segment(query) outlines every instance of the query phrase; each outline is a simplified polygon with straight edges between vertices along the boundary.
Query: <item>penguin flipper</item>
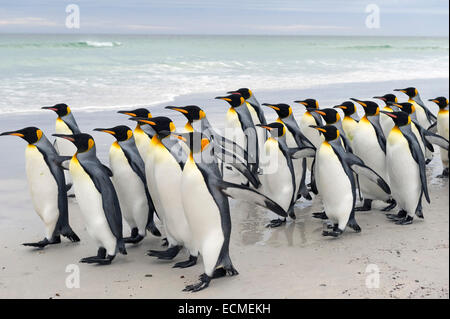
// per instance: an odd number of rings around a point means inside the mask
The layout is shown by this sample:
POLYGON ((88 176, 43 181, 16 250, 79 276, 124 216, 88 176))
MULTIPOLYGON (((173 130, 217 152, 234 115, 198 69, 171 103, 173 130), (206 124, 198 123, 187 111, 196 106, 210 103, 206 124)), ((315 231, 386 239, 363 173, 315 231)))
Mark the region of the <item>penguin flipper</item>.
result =
POLYGON ((432 144, 438 145, 440 147, 448 151, 449 149, 449 141, 443 137, 439 135, 433 133, 427 130, 423 130, 424 134, 424 137, 426 141, 432 144))
POLYGON ((296 159, 304 158, 309 157, 314 157, 316 152, 316 149, 312 147, 301 147, 297 148, 290 148, 289 151, 291 155, 291 158, 296 159))
POLYGON ((69 170, 69 164, 72 157, 70 156, 54 156, 52 159, 55 164, 61 168, 65 170, 69 170))
POLYGON ((437 118, 429 109, 424 103, 421 99, 419 95, 417 95, 415 99, 416 103, 420 105, 423 108, 427 118, 430 123, 436 122, 437 118))
POLYGON ((435 134, 437 133, 437 121, 436 121, 428 127, 427 130, 435 134))
POLYGON ((283 217, 287 217, 288 215, 286 211, 271 199, 260 193, 245 186, 235 184, 223 181, 219 181, 218 186, 221 192, 226 195, 234 199, 244 200, 248 202, 270 210, 278 215, 283 217))

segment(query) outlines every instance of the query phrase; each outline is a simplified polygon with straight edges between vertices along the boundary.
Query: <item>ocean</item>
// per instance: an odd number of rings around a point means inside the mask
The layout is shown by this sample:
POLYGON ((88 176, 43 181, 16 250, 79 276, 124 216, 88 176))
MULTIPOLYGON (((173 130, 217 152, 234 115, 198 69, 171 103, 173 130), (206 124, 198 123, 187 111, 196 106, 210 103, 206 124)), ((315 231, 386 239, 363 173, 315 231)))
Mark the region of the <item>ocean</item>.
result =
POLYGON ((245 87, 258 90, 297 89, 315 88, 333 84, 443 78, 449 78, 449 38, 377 37, 258 36, 201 36, 89 35, 9 35, 1 34, 0 42, 0 114, 39 111, 41 106, 64 102, 77 109, 77 112, 131 106, 150 106, 170 102, 183 95, 223 91, 245 87))

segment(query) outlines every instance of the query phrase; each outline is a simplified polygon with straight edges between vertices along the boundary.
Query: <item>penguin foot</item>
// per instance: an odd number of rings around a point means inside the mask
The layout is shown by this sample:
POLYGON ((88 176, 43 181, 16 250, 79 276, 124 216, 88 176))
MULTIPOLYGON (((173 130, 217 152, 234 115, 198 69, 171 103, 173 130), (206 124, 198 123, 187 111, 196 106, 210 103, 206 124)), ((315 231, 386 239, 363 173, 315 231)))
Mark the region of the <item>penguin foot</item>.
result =
POLYGON ((386 217, 391 220, 399 220, 405 218, 407 216, 407 212, 404 210, 400 210, 398 214, 386 214, 386 217))
POLYGON ((328 219, 327 214, 326 216, 326 212, 316 212, 312 214, 313 218, 321 219, 324 220, 328 219))
POLYGON ((397 205, 396 201, 393 199, 391 199, 386 202, 390 204, 390 205, 382 209, 381 211, 390 211, 396 207, 397 205))
POLYGON ((322 234, 324 236, 338 237, 344 232, 338 228, 331 231, 323 231, 322 234))
POLYGON ((294 220, 296 219, 296 216, 294 210, 292 209, 293 210, 289 213, 289 217, 294 220))
POLYGON ((361 232, 361 227, 357 224, 356 219, 355 221, 354 219, 349 221, 347 226, 352 229, 357 233, 361 232))
POLYGON ((80 240, 80 239, 75 232, 72 232, 74 231, 70 229, 68 232, 61 232, 61 234, 72 242, 79 242, 80 240))
POLYGON ((162 247, 166 247, 170 244, 169 243, 167 238, 163 238, 162 241, 161 247, 162 245, 162 247))
POLYGON ((34 243, 23 243, 22 245, 24 246, 40 248, 44 248, 45 246, 53 244, 57 244, 61 243, 61 241, 60 236, 54 236, 50 241, 46 238, 38 242, 34 243))
POLYGON ((174 265, 173 268, 187 268, 196 265, 198 257, 190 255, 189 260, 183 262, 179 262, 174 265))
POLYGON ((437 176, 437 178, 448 178, 449 176, 449 168, 445 168, 442 173, 442 174, 437 176))
POLYGON ((138 234, 136 237, 129 237, 123 238, 124 242, 124 243, 128 244, 126 243, 136 244, 140 242, 144 239, 144 236, 138 234))
POLYGON ((196 284, 186 286, 184 290, 183 288, 183 291, 189 292, 197 292, 202 290, 208 287, 210 282, 212 278, 205 274, 202 274, 200 277, 200 282, 196 284))
POLYGON ((421 209, 416 211, 416 216, 422 219, 424 219, 423 211, 421 209))
POLYGON ((159 230, 154 223, 153 221, 153 223, 149 223, 146 228, 150 233, 156 237, 161 237, 161 234, 159 230))
POLYGON ((173 246, 165 251, 161 251, 149 250, 147 253, 148 257, 149 256, 157 257, 159 259, 168 260, 172 260, 178 254, 181 249, 181 247, 179 246, 173 246))
POLYGON ((101 265, 109 265, 115 257, 116 256, 114 256, 109 255, 104 258, 96 256, 91 257, 87 257, 80 260, 81 263, 96 264, 94 263, 101 265))
POLYGON ((95 256, 82 258, 80 261, 82 263, 96 263, 98 260, 102 260, 106 258, 106 249, 102 247, 101 246, 98 250, 97 255, 95 256))
POLYGON ((396 221, 396 224, 399 225, 409 225, 413 223, 413 217, 409 216, 406 216, 404 219, 396 221))
POLYGON ((359 207, 357 207, 356 206, 355 211, 370 211, 372 207, 372 200, 364 200, 363 206, 359 207))
POLYGON ((232 266, 230 267, 225 268, 226 274, 229 276, 235 276, 239 274, 237 270, 232 266))
POLYGON ((268 225, 266 225, 266 228, 274 228, 279 227, 285 223, 286 223, 286 219, 282 220, 283 219, 274 219, 273 221, 272 219, 268 225))

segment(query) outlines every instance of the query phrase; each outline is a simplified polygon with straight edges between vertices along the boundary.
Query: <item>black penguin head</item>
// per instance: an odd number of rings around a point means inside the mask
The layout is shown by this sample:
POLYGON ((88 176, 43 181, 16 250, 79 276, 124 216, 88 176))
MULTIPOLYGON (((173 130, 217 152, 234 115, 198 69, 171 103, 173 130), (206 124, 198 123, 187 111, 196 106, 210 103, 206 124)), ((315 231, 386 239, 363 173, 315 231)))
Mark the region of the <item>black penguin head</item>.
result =
POLYGON ((313 99, 307 99, 305 100, 300 100, 294 101, 294 103, 298 103, 303 105, 308 109, 319 109, 319 104, 317 100, 313 99))
POLYGON ((51 106, 45 106, 41 108, 54 111, 59 117, 63 117, 71 113, 71 111, 68 105, 63 103, 62 103, 51 106))
POLYGON ((406 94, 409 98, 413 98, 417 96, 418 94, 418 90, 416 88, 412 87, 407 87, 409 88, 401 89, 394 89, 394 91, 398 91, 406 94))
POLYGON ((393 94, 386 94, 382 96, 376 96, 372 98, 377 99, 384 101, 388 106, 388 103, 396 103, 398 102, 398 98, 393 94))
POLYGON ((400 127, 401 126, 409 125, 411 123, 411 119, 409 115, 405 112, 402 111, 398 112, 392 112, 380 111, 390 117, 394 122, 396 126, 400 127))
POLYGON ((354 114, 356 112, 356 108, 353 102, 349 101, 346 101, 339 105, 334 106, 334 108, 338 108, 342 109, 344 113, 346 116, 350 116, 354 114))
POLYGON ((228 102, 231 106, 231 107, 235 108, 241 106, 243 103, 244 105, 245 100, 240 93, 234 93, 227 96, 219 97, 215 97, 215 99, 221 99, 228 102))
POLYGON ((413 104, 408 102, 404 102, 406 103, 391 103, 391 105, 397 106, 399 108, 404 112, 408 113, 406 114, 411 114, 415 112, 415 108, 413 104))
POLYGON ((129 139, 133 136, 133 133, 131 129, 127 126, 123 125, 119 125, 111 128, 95 128, 94 131, 97 131, 107 133, 113 135, 119 143, 120 142, 125 141, 129 139))
POLYGON ((77 153, 84 153, 90 151, 95 145, 94 139, 91 135, 84 133, 80 133, 78 134, 69 135, 59 134, 52 134, 53 136, 65 139, 71 141, 77 148, 77 153))
POLYGON ((132 118, 130 119, 140 122, 138 123, 148 124, 152 127, 161 138, 166 137, 171 133, 169 132, 174 132, 175 130, 175 126, 171 119, 170 118, 161 116, 162 117, 154 117, 150 119, 144 118, 132 118))
POLYGON ((329 108, 325 109, 311 111, 320 114, 327 124, 332 124, 336 123, 340 120, 340 116, 338 112, 334 109, 332 108, 329 108))
POLYGON ((276 111, 277 114, 280 119, 286 118, 292 114, 292 110, 290 106, 287 104, 282 103, 280 104, 276 104, 264 103, 261 105, 269 107, 276 111))
POLYGON ((165 108, 180 112, 181 113, 185 116, 190 123, 194 121, 200 120, 206 116, 204 111, 199 107, 195 105, 189 105, 187 106, 182 107, 170 106, 166 106, 165 108))
POLYGON ((372 101, 363 101, 353 98, 350 99, 352 100, 363 106, 365 113, 366 116, 375 116, 379 114, 379 108, 378 104, 372 101))
POLYGON ((128 111, 124 110, 119 111, 116 113, 124 114, 133 117, 152 118, 152 116, 150 112, 147 109, 143 108, 139 108, 137 109, 128 111))
POLYGON ((181 140, 188 145, 189 149, 190 149, 191 153, 195 154, 196 153, 200 153, 210 144, 210 140, 206 136, 199 132, 192 132, 188 133, 171 133, 171 136, 173 136, 181 140))
POLYGON ((317 126, 311 125, 310 127, 315 129, 319 131, 325 138, 326 141, 331 141, 336 140, 339 136, 340 135, 339 131, 336 127, 331 125, 321 126, 317 126))
POLYGON ((436 103, 439 107, 441 109, 445 109, 449 104, 449 102, 447 98, 443 97, 438 97, 434 99, 429 99, 429 101, 436 103))
POLYGON ((272 137, 281 137, 285 135, 286 131, 285 125, 281 124, 283 123, 276 122, 272 122, 274 123, 266 124, 267 125, 259 124, 255 125, 266 129, 270 132, 270 133, 272 137))
POLYGON ((249 99, 252 95, 253 94, 251 90, 247 88, 241 88, 235 91, 230 91, 226 93, 230 94, 234 94, 237 93, 241 94, 241 95, 245 100, 249 99))
POLYGON ((43 135, 43 133, 39 128, 35 127, 28 127, 20 130, 5 132, 0 134, 0 136, 6 136, 8 135, 13 136, 17 136, 22 138, 30 144, 33 144, 39 141, 43 135))

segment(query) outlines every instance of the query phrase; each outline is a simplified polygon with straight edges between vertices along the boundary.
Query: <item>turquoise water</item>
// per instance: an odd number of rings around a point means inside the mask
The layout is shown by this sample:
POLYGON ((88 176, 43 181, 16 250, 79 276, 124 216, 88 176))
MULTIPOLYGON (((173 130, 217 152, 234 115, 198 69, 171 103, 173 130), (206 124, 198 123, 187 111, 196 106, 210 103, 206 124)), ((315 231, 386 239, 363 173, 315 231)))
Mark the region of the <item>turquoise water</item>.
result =
POLYGON ((185 94, 222 91, 248 86, 254 90, 307 88, 336 83, 435 78, 449 78, 449 38, 397 38, 277 36, 186 36, 64 35, 0 35, 0 114, 36 110, 41 106, 62 102, 75 106, 79 110, 138 105, 149 105, 172 101, 175 97, 185 94))

